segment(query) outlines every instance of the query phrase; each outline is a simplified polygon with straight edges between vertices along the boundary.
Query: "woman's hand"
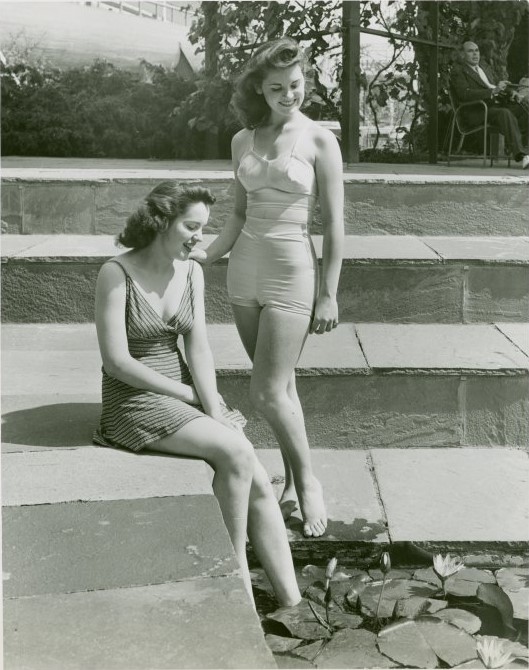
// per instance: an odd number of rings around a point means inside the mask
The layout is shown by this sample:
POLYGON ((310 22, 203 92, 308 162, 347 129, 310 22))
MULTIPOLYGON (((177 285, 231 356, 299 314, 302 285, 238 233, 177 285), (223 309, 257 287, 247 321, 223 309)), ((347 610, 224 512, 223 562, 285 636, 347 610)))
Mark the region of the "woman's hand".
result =
POLYGON ((323 297, 319 297, 316 302, 314 317, 311 324, 310 331, 311 334, 324 334, 325 332, 329 332, 338 325, 338 307, 336 299, 328 296, 323 297))
POLYGON ((193 249, 189 254, 189 258, 194 260, 202 264, 204 264, 207 262, 208 258, 207 252, 203 249, 197 247, 197 248, 193 249))

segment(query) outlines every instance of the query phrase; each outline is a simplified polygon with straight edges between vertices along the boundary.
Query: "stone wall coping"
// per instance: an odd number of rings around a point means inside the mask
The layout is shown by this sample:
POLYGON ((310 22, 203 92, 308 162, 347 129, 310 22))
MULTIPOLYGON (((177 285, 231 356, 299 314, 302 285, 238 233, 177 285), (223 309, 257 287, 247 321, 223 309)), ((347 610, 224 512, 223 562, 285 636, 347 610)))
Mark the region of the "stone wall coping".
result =
MULTIPOLYGON (((423 237, 408 235, 384 235, 362 236, 346 235, 344 242, 344 264, 359 265, 370 264, 439 264, 453 262, 463 262, 471 264, 489 263, 529 265, 529 236, 474 236, 470 237, 454 236, 423 237)), ((98 263, 126 251, 114 245, 114 235, 11 235, 7 234, 0 237, 2 261, 13 260, 20 262, 73 262, 98 263)), ((322 257, 322 236, 315 234, 312 238, 318 258, 322 257)), ((202 246, 207 246, 216 236, 205 234, 202 246)))
MULTIPOLYGON (((529 332, 529 324, 519 324, 516 329, 490 324, 362 324, 342 323, 330 334, 309 336, 297 369, 298 376, 356 375, 527 375, 529 371, 529 356, 525 345, 529 332)), ((5 324, 2 329, 3 367, 4 392, 6 396, 28 396, 37 388, 48 394, 81 393, 99 393, 101 366, 94 324, 5 324)), ((233 324, 207 324, 209 339, 219 376, 250 375, 251 365, 233 324)))
MULTIPOLYGON (((95 186, 99 184, 156 182, 171 179, 190 181, 198 181, 229 182, 233 181, 233 172, 229 169, 129 169, 81 168, 77 169, 59 168, 15 168, 3 167, 2 172, 2 182, 7 183, 41 182, 46 183, 55 182, 59 183, 72 182, 91 184, 95 186)), ((361 169, 357 171, 344 170, 344 183, 373 184, 452 185, 472 185, 476 184, 497 185, 529 185, 529 175, 467 174, 454 173, 416 174, 393 172, 382 172, 375 174, 361 169)))

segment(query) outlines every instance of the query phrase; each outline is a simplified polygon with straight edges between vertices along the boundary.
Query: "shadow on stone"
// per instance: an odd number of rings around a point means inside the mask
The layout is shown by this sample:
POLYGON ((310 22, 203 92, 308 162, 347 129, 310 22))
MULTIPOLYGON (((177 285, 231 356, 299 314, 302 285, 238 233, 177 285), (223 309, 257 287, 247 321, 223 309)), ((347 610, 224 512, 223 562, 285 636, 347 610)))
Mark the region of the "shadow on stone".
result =
POLYGON ((101 407, 100 403, 62 403, 8 412, 3 415, 2 440, 4 444, 23 445, 27 446, 65 448, 91 445, 93 432, 99 423, 101 407))
MULTIPOLYGON (((334 520, 330 518, 328 521, 326 534, 320 539, 325 540, 335 540, 362 541, 371 542, 387 531, 386 526, 381 522, 370 522, 363 518, 356 518, 350 523, 346 523, 342 521, 334 520)), ((292 531, 299 533, 303 536, 303 523, 298 517, 290 517, 286 525, 292 531)))

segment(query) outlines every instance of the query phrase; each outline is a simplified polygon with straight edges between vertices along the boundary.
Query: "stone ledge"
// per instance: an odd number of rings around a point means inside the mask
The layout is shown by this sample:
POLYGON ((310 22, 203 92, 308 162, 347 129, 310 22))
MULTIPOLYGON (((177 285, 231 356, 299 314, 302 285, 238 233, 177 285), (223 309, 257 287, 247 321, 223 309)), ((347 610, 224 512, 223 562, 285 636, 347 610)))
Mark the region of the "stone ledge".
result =
POLYGON ((55 668, 141 670, 148 668, 198 669, 213 668, 278 668, 265 642, 259 621, 248 600, 240 577, 211 577, 206 579, 182 581, 160 585, 104 590, 82 593, 45 595, 5 600, 4 605, 4 648, 6 669, 29 668, 36 670, 55 668))
MULTIPOLYGON (((384 373, 407 374, 495 374, 528 374, 529 358, 516 343, 516 337, 522 342, 527 336, 528 324, 510 332, 511 339, 498 328, 487 324, 359 324, 342 323, 330 334, 309 336, 297 369, 300 375, 339 375, 384 373)), ((88 380, 100 378, 100 360, 94 324, 4 324, 2 336, 4 355, 4 382, 12 383, 9 395, 33 391, 30 379, 43 374, 59 390, 62 378, 85 380, 84 388, 89 389, 88 380)), ((207 324, 208 332, 218 375, 245 374, 250 373, 251 363, 239 339, 235 325, 230 324, 207 324)))
MULTIPOLYGON (((34 182, 71 182, 96 184, 143 182, 156 180, 175 179, 190 181, 233 181, 233 174, 229 161, 219 161, 215 169, 209 161, 206 167, 201 167, 200 162, 187 162, 185 167, 176 167, 177 162, 159 161, 160 167, 102 167, 106 163, 101 161, 101 167, 8 167, 9 159, 3 161, 2 180, 7 183, 34 182)), ((373 166, 373 171, 367 171, 360 166, 354 171, 344 168, 344 182, 361 184, 464 185, 484 184, 491 185, 523 185, 529 183, 529 178, 526 174, 515 175, 485 174, 481 175, 456 173, 452 170, 446 172, 439 168, 431 174, 424 174, 424 167, 414 170, 412 165, 405 173, 388 170, 387 165, 373 166)), ((134 161, 125 161, 130 164, 134 161)))
MULTIPOLYGON (((468 237, 458 236, 419 237, 410 235, 346 235, 344 242, 344 265, 404 265, 408 264, 443 265, 451 263, 529 265, 529 236, 468 237)), ((113 235, 51 235, 2 235, 2 260, 39 263, 60 262, 100 263, 127 250, 115 245, 113 235)), ((321 235, 314 235, 313 240, 317 256, 321 260, 323 239, 321 235)), ((215 235, 205 235, 202 246, 206 246, 214 239, 215 235)), ((227 263, 228 254, 219 263, 227 263)))

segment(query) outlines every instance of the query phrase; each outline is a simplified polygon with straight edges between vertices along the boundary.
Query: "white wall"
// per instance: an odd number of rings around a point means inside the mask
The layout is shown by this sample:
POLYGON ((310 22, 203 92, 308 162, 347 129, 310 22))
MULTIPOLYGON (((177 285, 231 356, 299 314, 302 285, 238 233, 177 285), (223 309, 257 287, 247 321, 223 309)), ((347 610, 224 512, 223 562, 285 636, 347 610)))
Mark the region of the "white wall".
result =
POLYGON ((101 8, 91 7, 75 2, 20 2, 0 2, 0 46, 10 41, 13 36, 23 33, 31 44, 37 42, 44 56, 61 66, 75 66, 90 63, 97 57, 104 58, 121 67, 137 68, 141 59, 170 67, 178 64, 180 57, 180 43, 184 43, 184 49, 192 61, 197 61, 192 55, 195 47, 188 44, 186 29, 178 25, 110 11, 101 8))

